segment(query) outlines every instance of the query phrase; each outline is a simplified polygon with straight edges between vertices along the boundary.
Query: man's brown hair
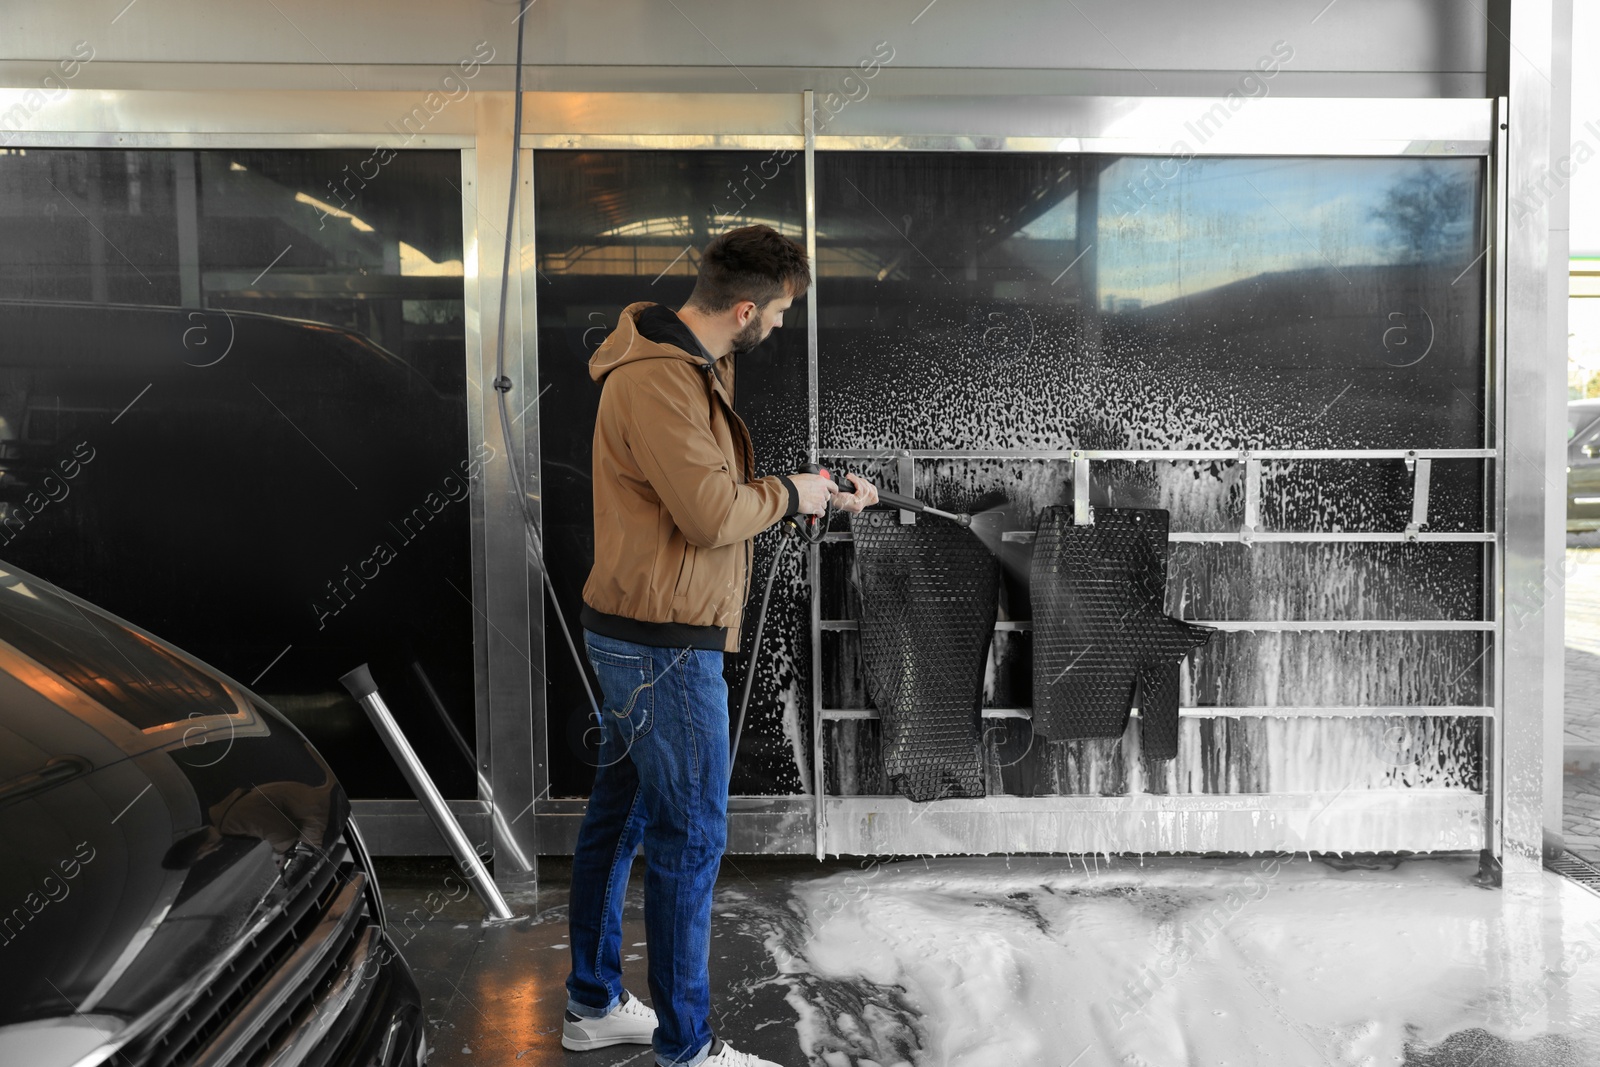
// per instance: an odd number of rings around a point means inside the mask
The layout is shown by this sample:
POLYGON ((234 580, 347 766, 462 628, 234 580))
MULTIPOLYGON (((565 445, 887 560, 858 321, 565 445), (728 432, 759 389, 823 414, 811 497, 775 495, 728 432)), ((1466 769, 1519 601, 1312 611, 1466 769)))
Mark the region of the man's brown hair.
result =
POLYGON ((784 293, 796 299, 809 288, 811 277, 808 260, 803 246, 766 225, 752 225, 731 230, 714 238, 703 251, 695 286, 687 302, 697 309, 709 313, 719 313, 744 300, 751 300, 760 308, 784 293))

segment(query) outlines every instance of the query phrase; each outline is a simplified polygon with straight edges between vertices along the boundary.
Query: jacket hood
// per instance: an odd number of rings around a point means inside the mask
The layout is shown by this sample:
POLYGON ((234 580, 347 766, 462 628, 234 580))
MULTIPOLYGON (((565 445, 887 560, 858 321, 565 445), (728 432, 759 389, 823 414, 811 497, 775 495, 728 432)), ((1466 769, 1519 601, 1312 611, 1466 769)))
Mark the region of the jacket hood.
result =
POLYGON ((692 352, 676 345, 653 341, 639 332, 637 321, 638 315, 657 304, 651 301, 640 301, 623 308, 616 327, 588 360, 590 378, 596 382, 602 382, 605 376, 617 367, 642 360, 666 358, 682 360, 701 370, 715 364, 699 352, 692 352))

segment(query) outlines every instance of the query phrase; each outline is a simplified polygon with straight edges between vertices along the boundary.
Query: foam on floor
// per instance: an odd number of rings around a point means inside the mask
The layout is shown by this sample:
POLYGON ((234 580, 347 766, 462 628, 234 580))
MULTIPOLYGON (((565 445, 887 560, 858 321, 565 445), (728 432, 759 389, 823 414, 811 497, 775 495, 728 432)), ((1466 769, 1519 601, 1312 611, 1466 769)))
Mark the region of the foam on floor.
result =
POLYGON ((1259 857, 1196 861, 1166 857, 1149 866, 1073 868, 1067 859, 1000 858, 882 863, 796 885, 788 913, 768 926, 767 945, 797 1013, 802 1047, 824 1063, 947 1065, 953 1067, 1168 1065, 1391 1065, 1460 1031, 1479 1028, 1512 1042, 1558 1033, 1580 1054, 1570 1062, 1600 1063, 1600 900, 1548 871, 1535 888, 1485 890, 1470 883, 1471 861, 1418 858, 1390 870, 1337 870, 1323 863, 1259 857))

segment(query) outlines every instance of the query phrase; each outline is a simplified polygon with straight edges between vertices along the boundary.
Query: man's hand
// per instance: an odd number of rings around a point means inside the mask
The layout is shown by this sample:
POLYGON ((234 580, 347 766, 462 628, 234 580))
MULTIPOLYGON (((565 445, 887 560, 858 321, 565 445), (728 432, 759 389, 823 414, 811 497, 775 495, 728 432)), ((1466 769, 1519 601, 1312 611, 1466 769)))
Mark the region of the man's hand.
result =
POLYGON ((829 501, 838 491, 837 485, 830 479, 816 474, 804 473, 788 474, 789 480, 795 485, 799 499, 800 515, 819 515, 823 514, 829 501))
POLYGON ((872 483, 852 473, 846 475, 852 484, 854 491, 850 493, 840 492, 833 497, 833 506, 838 510, 846 512, 857 512, 879 502, 878 492, 872 483))

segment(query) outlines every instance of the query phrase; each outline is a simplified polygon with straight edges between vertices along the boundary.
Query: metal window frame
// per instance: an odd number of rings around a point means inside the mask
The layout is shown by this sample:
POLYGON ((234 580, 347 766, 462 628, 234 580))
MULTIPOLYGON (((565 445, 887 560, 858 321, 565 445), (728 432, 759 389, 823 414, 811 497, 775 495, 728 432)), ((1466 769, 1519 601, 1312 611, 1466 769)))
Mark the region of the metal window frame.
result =
MULTIPOLYGON (((459 152, 462 207, 468 441, 486 441, 503 457, 506 446, 484 388, 493 372, 495 302, 498 298, 499 227, 481 225, 505 204, 512 94, 481 92, 429 116, 427 127, 416 131, 402 124, 424 98, 424 92, 65 90, 34 107, 25 88, 0 88, 0 116, 21 104, 28 118, 22 129, 0 128, 0 149, 375 149, 445 149, 459 152)), ((477 798, 452 798, 446 802, 472 840, 499 857, 494 877, 501 886, 514 887, 534 880, 535 822, 519 816, 532 809, 533 736, 527 725, 528 709, 544 695, 534 683, 529 637, 542 605, 537 571, 530 574, 505 464, 491 459, 470 489, 474 694, 479 786, 477 798)), ((416 799, 354 800, 351 804, 374 854, 447 854, 443 843, 416 799)), ((522 323, 533 288, 515 271, 510 286, 522 314, 507 314, 507 371, 519 382, 525 372, 522 323)), ((525 421, 513 418, 513 438, 520 446, 530 438, 525 421)))
MULTIPOLYGON (((880 851, 1098 851, 1104 843, 1104 815, 1115 812, 1120 832, 1112 835, 1119 850, 1161 850, 1172 845, 1171 820, 1183 827, 1175 836, 1188 847, 1229 850, 1241 847, 1239 830, 1216 818, 1207 796, 1165 797, 1153 819, 1141 793, 1113 798, 1064 797, 1030 798, 1048 803, 1019 806, 1011 796, 909 805, 898 796, 838 797, 825 794, 823 723, 876 718, 873 710, 825 708, 820 667, 823 630, 852 630, 849 620, 822 620, 819 616, 821 549, 811 548, 813 670, 812 687, 814 854, 870 854, 880 851), (1068 816, 1068 821, 1025 818, 1016 826, 1010 816, 1023 813, 1068 816), (956 833, 928 814, 955 816, 956 833), (1088 822, 1078 817, 1093 812, 1102 817, 1088 822)), ((1245 462, 1251 488, 1245 525, 1234 533, 1176 532, 1173 541, 1448 541, 1485 543, 1487 564, 1496 573, 1502 537, 1495 522, 1476 532, 1423 532, 1432 459, 1483 459, 1487 468, 1498 468, 1499 446, 1470 449, 1320 450, 908 450, 898 452, 902 494, 914 495, 913 459, 1034 459, 1073 462, 1077 521, 1093 521, 1087 495, 1089 467, 1096 460, 1245 462), (1367 460, 1401 458, 1416 474, 1411 523, 1403 530, 1384 533, 1263 532, 1256 529, 1262 459, 1367 460)), ((1491 811, 1500 795, 1491 748, 1484 748, 1483 793, 1450 789, 1363 792, 1361 803, 1337 793, 1317 812, 1334 816, 1314 832, 1310 825, 1272 824, 1273 838, 1247 831, 1248 849, 1338 850, 1350 847, 1352 821, 1374 830, 1368 799, 1382 793, 1395 804, 1394 819, 1382 832, 1356 834, 1361 849, 1471 850, 1501 855, 1491 811)), ((1410 136, 1409 117, 1398 127, 1376 132, 1394 136, 1331 140, 1325 133, 1327 119, 1349 119, 1348 101, 1324 110, 1324 102, 1298 108, 1306 125, 1291 135, 1263 139, 1258 132, 1204 148, 1195 155, 1335 156, 1456 155, 1493 158, 1498 154, 1493 109, 1486 101, 1473 103, 1477 128, 1436 138, 1410 136)), ((1087 153, 1146 154, 1150 143, 1131 119, 1119 134, 1072 137, 968 137, 934 134, 808 138, 807 150, 1068 151, 1087 153)), ((1503 728, 1503 698, 1497 689, 1492 706, 1338 707, 1184 707, 1182 717, 1242 717, 1441 715, 1483 718, 1495 732, 1503 728)), ((1504 655, 1495 605, 1484 603, 1484 619, 1467 622, 1353 620, 1349 623, 1260 621, 1225 624, 1228 629, 1325 630, 1486 630, 1496 659, 1504 655)), ((1501 397, 1486 292, 1484 341, 1490 399, 1501 397)), ((1188 102, 1164 101, 1142 109, 1168 117, 1193 105, 1188 102)), ((984 719, 1029 717, 1029 708, 987 708, 984 719)), ((884 458, 869 450, 821 450, 827 458, 884 458)), ((1491 218, 1503 218, 1492 182, 1482 192, 1491 218)), ((814 176, 808 171, 808 233, 815 228, 814 176)), ((1267 807, 1292 806, 1299 794, 1275 794, 1267 807)), ((1497 586, 1485 584, 1488 600, 1497 586)))
MULTIPOLYGON (((26 128, 0 130, 0 147, 121 148, 449 148, 461 151, 470 434, 504 450, 487 383, 492 375, 499 258, 507 239, 516 241, 521 269, 511 276, 505 341, 509 374, 519 383, 537 381, 531 163, 542 149, 803 149, 808 245, 815 252, 815 151, 879 150, 1170 154, 1183 123, 1223 105, 1218 99, 1060 96, 872 96, 822 119, 810 93, 525 93, 518 232, 500 235, 510 158, 512 93, 482 90, 434 115, 423 131, 397 133, 396 118, 414 112, 421 92, 68 90, 29 111, 26 128)), ((1500 776, 1505 704, 1504 480, 1497 477, 1505 449, 1506 137, 1496 128, 1505 103, 1478 99, 1247 99, 1193 154, 1199 156, 1474 156, 1490 160, 1485 224, 1498 235, 1489 273, 1487 377, 1495 412, 1486 462, 1496 480, 1488 519, 1494 637, 1492 714, 1484 714, 1491 761, 1484 794, 1413 790, 1400 795, 1245 795, 1005 798, 911 806, 900 797, 731 797, 729 851, 838 853, 989 851, 1105 851, 1425 848, 1502 850, 1500 776)), ((474 637, 480 797, 451 803, 473 838, 524 857, 571 851, 584 801, 550 797, 542 672, 544 600, 537 563, 529 555, 504 465, 491 462, 472 492, 474 637)), ((442 844, 414 801, 354 801, 376 853, 443 853, 442 844)), ((537 413, 512 403, 512 439, 538 507, 537 413)), ((817 291, 808 300, 809 455, 817 450, 817 291)), ((495 878, 505 884, 532 877, 534 872, 501 862, 495 878)), ((0 88, 0 114, 8 114, 28 90, 0 88)), ((820 771, 820 717, 813 718, 813 773, 820 771)), ((820 678, 820 644, 813 645, 814 680, 820 678)), ((813 595, 813 638, 823 628, 813 595)), ((1538 811, 1517 809, 1517 818, 1539 822, 1538 811)), ((812 549, 814 592, 819 549, 812 549)))

